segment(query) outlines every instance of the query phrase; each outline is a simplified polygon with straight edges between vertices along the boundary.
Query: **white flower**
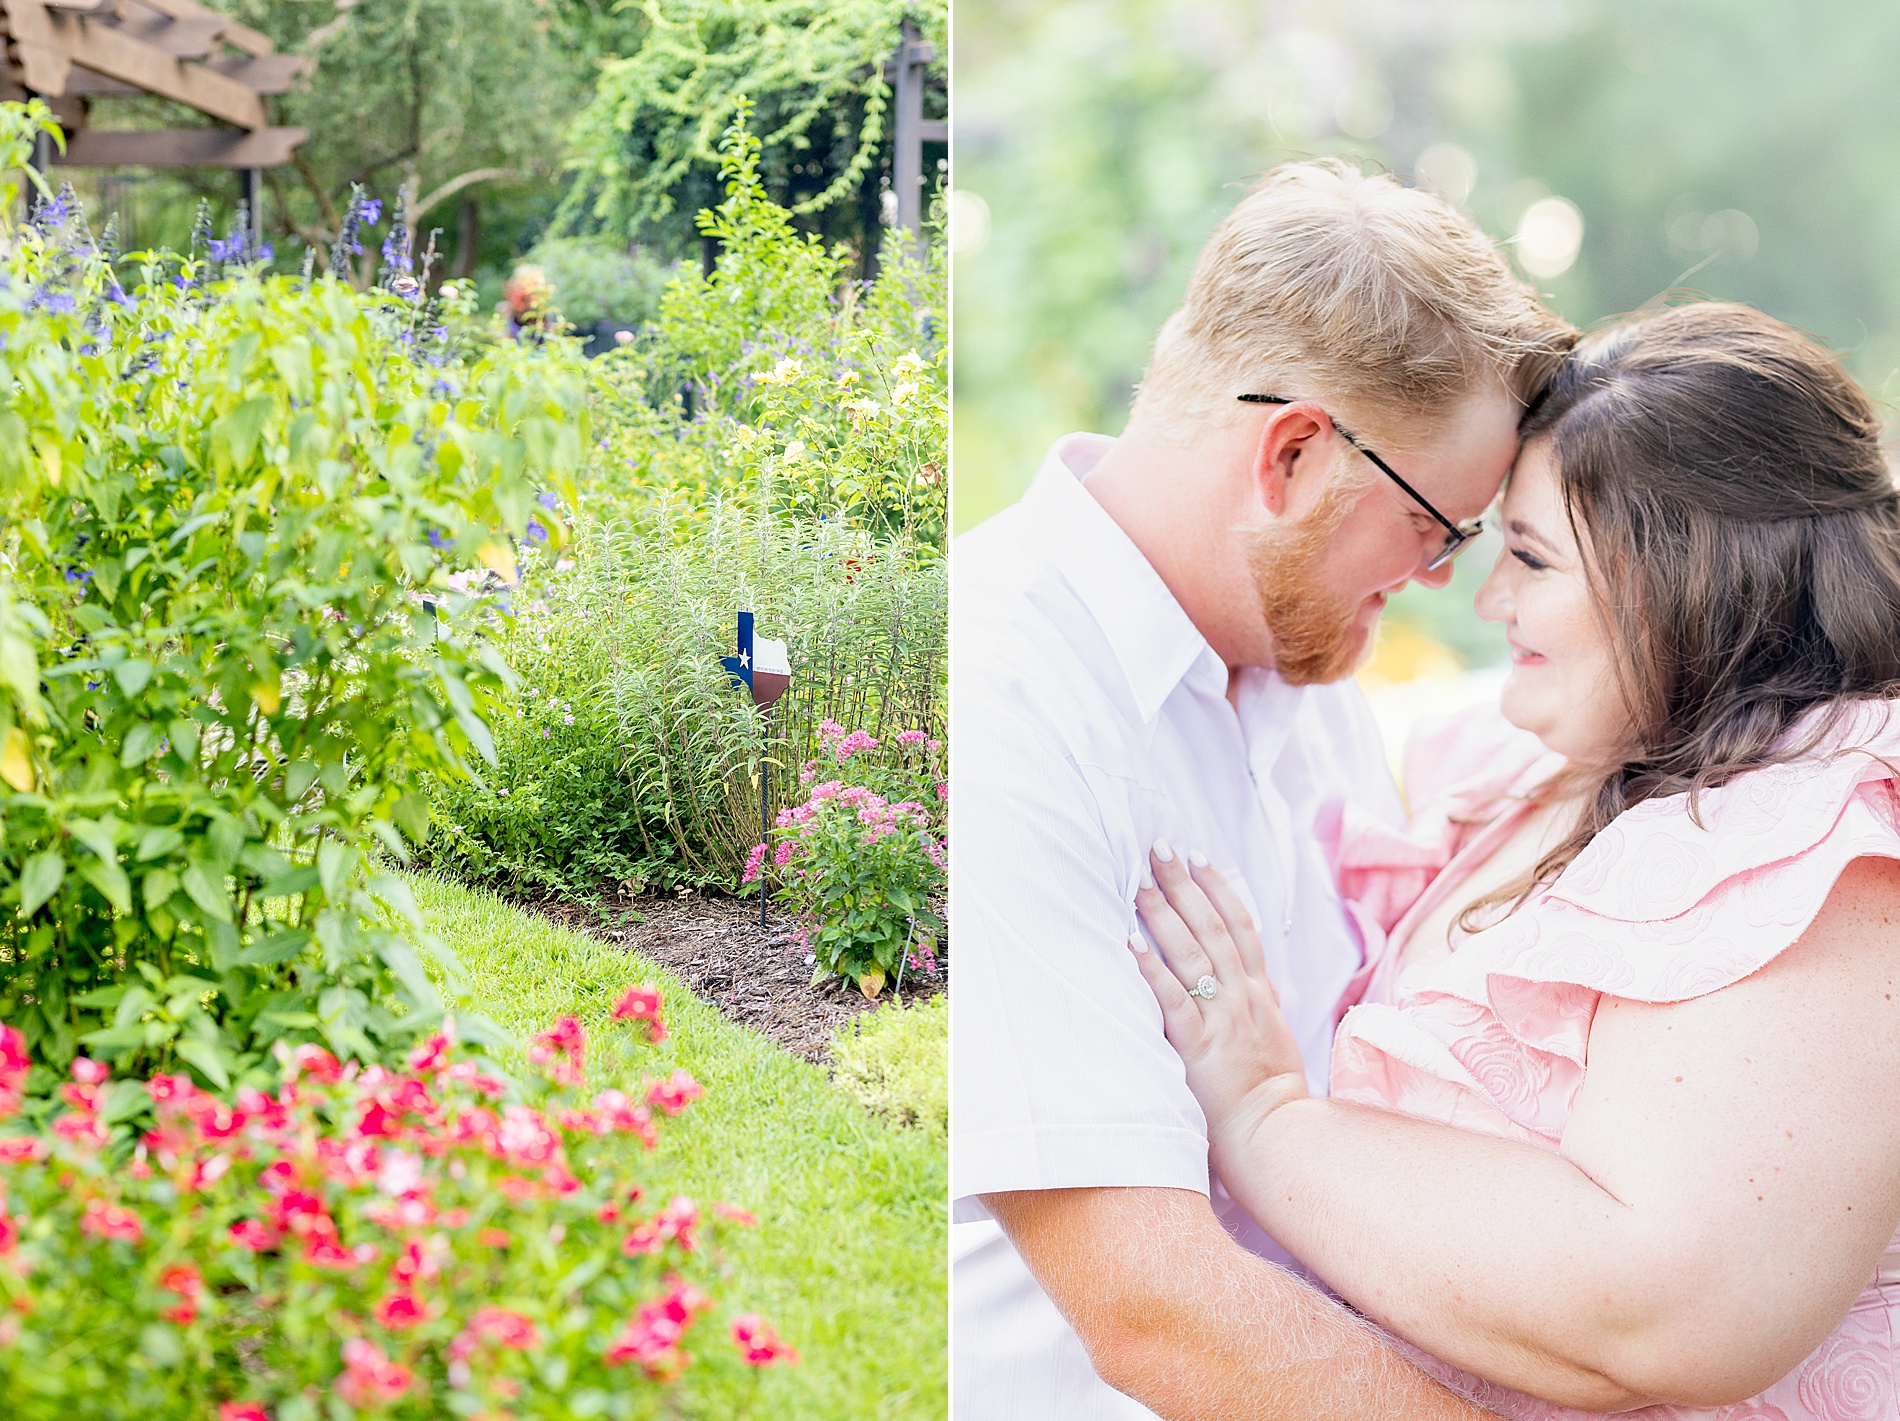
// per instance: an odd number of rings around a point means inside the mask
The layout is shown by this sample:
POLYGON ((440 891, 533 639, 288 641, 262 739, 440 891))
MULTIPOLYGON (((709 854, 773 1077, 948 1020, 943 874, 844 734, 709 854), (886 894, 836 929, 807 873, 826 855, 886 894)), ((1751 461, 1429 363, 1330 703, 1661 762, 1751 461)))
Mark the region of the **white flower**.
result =
POLYGON ((893 388, 890 395, 890 399, 893 407, 900 407, 908 401, 917 391, 919 387, 915 381, 905 381, 893 388))
POLYGON ((881 407, 875 399, 861 398, 845 403, 844 410, 855 422, 878 415, 881 407))
POLYGON ((755 383, 762 385, 783 385, 789 383, 801 373, 800 363, 793 357, 784 357, 770 372, 761 372, 754 377, 755 383))
POLYGON ((794 440, 787 445, 783 455, 783 461, 788 464, 797 462, 803 455, 805 451, 805 446, 802 441, 794 440))
POLYGON ((916 352, 911 351, 898 358, 893 365, 893 373, 900 375, 906 375, 920 371, 924 368, 925 362, 916 352))

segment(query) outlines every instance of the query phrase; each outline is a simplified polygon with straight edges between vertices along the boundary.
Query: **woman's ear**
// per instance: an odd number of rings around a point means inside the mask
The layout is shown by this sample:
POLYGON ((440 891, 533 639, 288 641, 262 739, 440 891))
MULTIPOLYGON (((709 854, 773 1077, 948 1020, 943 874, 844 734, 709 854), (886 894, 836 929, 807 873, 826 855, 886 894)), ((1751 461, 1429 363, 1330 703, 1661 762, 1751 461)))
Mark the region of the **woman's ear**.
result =
POLYGON ((1295 477, 1311 482, 1320 477, 1322 447, 1332 427, 1320 405, 1307 401, 1273 407, 1261 426, 1251 468, 1253 495, 1264 510, 1276 518, 1284 515, 1295 477))

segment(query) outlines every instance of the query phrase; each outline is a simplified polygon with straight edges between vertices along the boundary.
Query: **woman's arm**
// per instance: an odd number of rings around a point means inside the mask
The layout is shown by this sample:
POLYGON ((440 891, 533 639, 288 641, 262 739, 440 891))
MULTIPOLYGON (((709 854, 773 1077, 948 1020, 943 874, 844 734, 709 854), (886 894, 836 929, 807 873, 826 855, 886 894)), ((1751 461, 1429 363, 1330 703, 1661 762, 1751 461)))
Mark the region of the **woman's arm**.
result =
POLYGON ((1656 1400, 1703 1405, 1743 1400, 1789 1372, 1835 1326, 1870 1277, 1900 1215, 1900 986, 1900 863, 1863 859, 1850 866, 1802 940, 1749 979, 1694 1001, 1661 1007, 1603 997, 1591 1034, 1584 1085, 1558 1154, 1364 1106, 1306 1098, 1277 1038, 1244 910, 1212 870, 1156 861, 1154 869, 1174 907, 1147 890, 1139 903, 1173 972, 1144 953, 1142 964, 1207 1113, 1215 1162, 1228 1188, 1273 1235, 1364 1312, 1427 1351, 1490 1380, 1565 1404, 1598 1411, 1656 1400), (1209 967, 1223 984, 1213 1002, 1198 1002, 1181 989, 1209 967))

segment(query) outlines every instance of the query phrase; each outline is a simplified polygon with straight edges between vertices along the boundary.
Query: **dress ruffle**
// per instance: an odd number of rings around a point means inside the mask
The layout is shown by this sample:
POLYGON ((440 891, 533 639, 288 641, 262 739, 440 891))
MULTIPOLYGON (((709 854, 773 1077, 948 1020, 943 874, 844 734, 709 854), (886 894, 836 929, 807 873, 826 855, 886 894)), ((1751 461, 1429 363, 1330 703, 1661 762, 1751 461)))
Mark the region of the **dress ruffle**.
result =
MULTIPOLYGON (((1693 816, 1686 795, 1646 802, 1620 817, 1545 890, 1497 926, 1465 936, 1451 953, 1421 960, 1394 976, 1387 941, 1435 878, 1470 843, 1474 862, 1490 851, 1476 839, 1522 794, 1552 770, 1492 714, 1429 730, 1417 749, 1430 760, 1430 777, 1411 778, 1415 824, 1403 835, 1363 821, 1344 825, 1339 852, 1343 892, 1367 934, 1370 998, 1346 1011, 1336 1036, 1333 1095, 1555 1150, 1578 1095, 1594 1013, 1602 995, 1672 1003, 1704 995, 1752 975, 1802 936, 1850 861, 1865 856, 1900 859, 1896 788, 1900 773, 1900 717, 1889 703, 1865 703, 1847 713, 1815 751, 1790 764, 1751 772, 1699 796, 1693 816)), ((1900 1415, 1900 1237, 1897 1233, 1877 1274, 1837 1328, 1791 1374, 1749 1401, 1712 1409, 1658 1405, 1623 1414, 1635 1421, 1883 1421, 1900 1415)), ((1584 1414, 1488 1383, 1399 1342, 1427 1372, 1513 1421, 1590 1421, 1584 1414)))
MULTIPOLYGON (((1392 983, 1389 999, 1353 1006, 1340 1021, 1333 1063, 1333 1094, 1554 1148, 1575 1101, 1597 1001, 1602 994, 1656 1003, 1693 999, 1750 976, 1801 937, 1850 861, 1863 856, 1900 858, 1894 782, 1900 773, 1900 718, 1885 701, 1853 707, 1813 753, 1789 764, 1755 770, 1697 796, 1694 813, 1685 794, 1647 801, 1618 818, 1545 890, 1500 923, 1463 938, 1455 952, 1411 966, 1392 983)), ((1430 744, 1440 752, 1437 799, 1418 805, 1413 830, 1381 840, 1365 825, 1345 825, 1340 852, 1342 889, 1361 917, 1389 930, 1424 888, 1411 882, 1435 855, 1441 869, 1456 851, 1458 835, 1446 826, 1482 814, 1487 788, 1493 813, 1504 790, 1535 766, 1522 745, 1496 728, 1470 724, 1430 744)))

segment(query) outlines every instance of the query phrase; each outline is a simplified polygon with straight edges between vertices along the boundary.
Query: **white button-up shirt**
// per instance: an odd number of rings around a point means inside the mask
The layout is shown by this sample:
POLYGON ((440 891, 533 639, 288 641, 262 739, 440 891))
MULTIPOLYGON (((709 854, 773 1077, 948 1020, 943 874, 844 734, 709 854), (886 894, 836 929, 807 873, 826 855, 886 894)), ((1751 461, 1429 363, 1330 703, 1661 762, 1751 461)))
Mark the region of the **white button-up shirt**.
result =
POLYGON ((1082 1348, 976 1197, 990 1192, 1094 1186, 1163 1187, 1209 1192, 1227 1229, 1257 1253, 1286 1258, 1210 1177, 1204 1120, 1126 944, 1136 930, 1133 897, 1155 840, 1202 851, 1235 887, 1261 929, 1267 967, 1300 1042, 1313 1091, 1324 1092, 1336 1004, 1363 955, 1331 879, 1328 849, 1345 798, 1401 823, 1400 806, 1369 708, 1353 684, 1292 688, 1269 670, 1245 668, 1230 703, 1228 671, 1138 549, 1081 483, 1113 441, 1074 434, 1057 443, 1024 500, 957 541, 952 559, 953 921, 952 1197, 953 1403, 958 1421, 1132 1421, 1152 1414, 1096 1379, 1082 1348))

